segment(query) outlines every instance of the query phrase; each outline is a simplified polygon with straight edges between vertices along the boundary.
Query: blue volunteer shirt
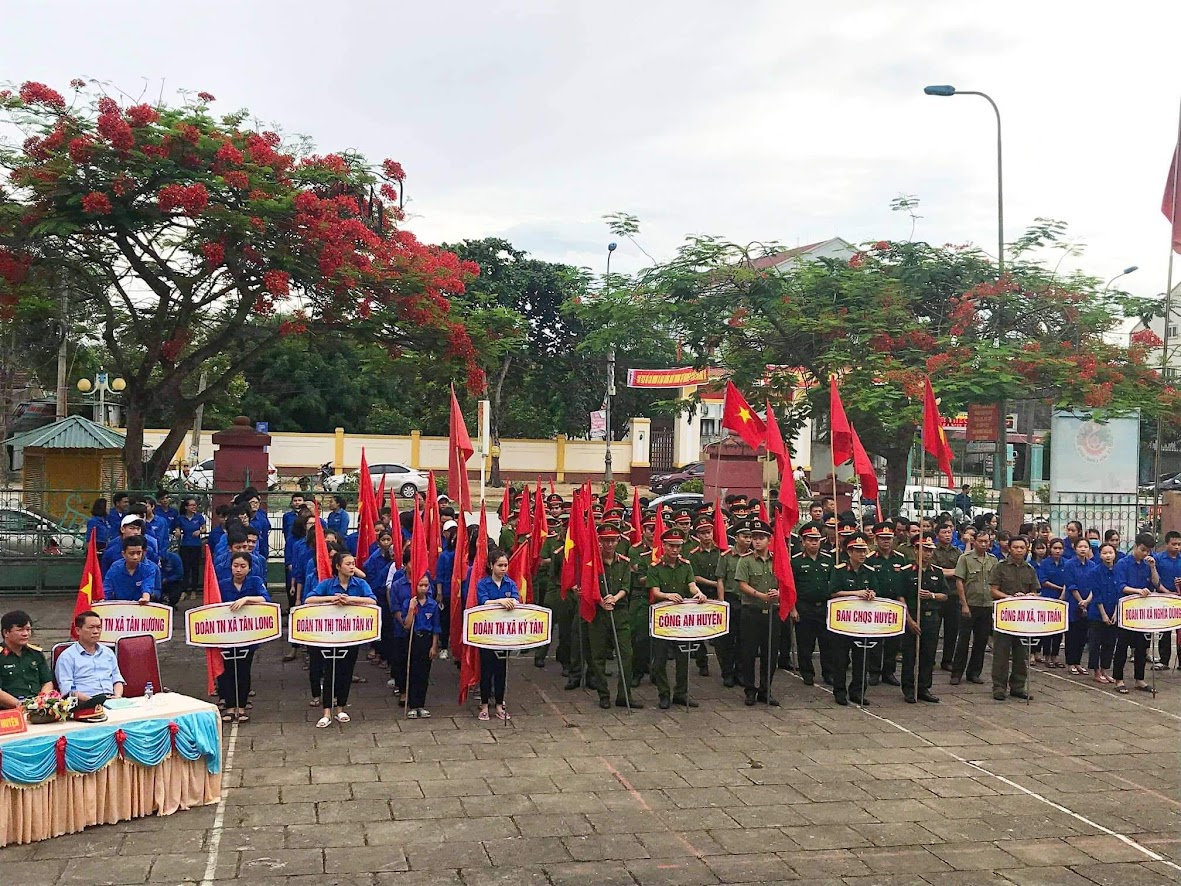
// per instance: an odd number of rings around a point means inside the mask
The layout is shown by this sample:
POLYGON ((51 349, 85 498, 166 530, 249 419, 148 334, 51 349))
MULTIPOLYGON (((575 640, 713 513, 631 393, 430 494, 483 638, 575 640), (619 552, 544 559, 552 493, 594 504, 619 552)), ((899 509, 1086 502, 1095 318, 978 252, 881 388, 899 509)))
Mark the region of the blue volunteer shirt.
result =
POLYGON ((271 526, 269 519, 264 509, 259 508, 249 520, 249 525, 255 528, 258 533, 257 553, 265 560, 269 557, 269 537, 271 526))
POLYGON ((1079 606, 1079 602, 1075 595, 1076 591, 1079 597, 1085 600, 1094 587, 1097 580, 1096 572, 1099 567, 1099 561, 1090 558, 1085 563, 1077 558, 1067 563, 1065 569, 1066 581, 1068 590, 1067 599, 1069 606, 1069 620, 1074 621, 1088 616, 1088 610, 1079 606))
POLYGON ((1128 556, 1116 561, 1114 572, 1118 588, 1122 594, 1124 586, 1136 589, 1143 589, 1156 590, 1156 585, 1152 582, 1150 566, 1143 560, 1137 562, 1134 556, 1128 556))
POLYGON ((206 542, 210 548, 211 552, 216 552, 221 544, 224 540, 226 535, 224 524, 220 524, 211 528, 206 540, 206 542))
POLYGON ((171 524, 167 517, 157 512, 150 521, 145 521, 145 534, 155 540, 159 551, 164 551, 168 549, 171 536, 171 524))
POLYGON ((231 603, 242 597, 261 596, 269 602, 271 598, 264 582, 257 576, 253 574, 248 574, 240 588, 236 587, 234 583, 232 573, 228 571, 216 573, 222 602, 231 603))
POLYGON ((97 548, 101 552, 110 537, 110 527, 106 517, 101 517, 93 516, 87 521, 86 528, 86 536, 88 540, 92 531, 93 531, 97 548))
POLYGON ((1043 585, 1047 581, 1058 587, 1068 586, 1066 574, 1067 561, 1063 558, 1056 561, 1047 556, 1036 567, 1042 598, 1061 599, 1062 592, 1056 589, 1052 590, 1043 585))
POLYGON ((160 565, 161 577, 162 583, 174 583, 183 581, 184 575, 184 568, 181 559, 177 553, 170 551, 165 551, 161 558, 160 565))
MULTIPOLYGON (((413 632, 429 632, 437 635, 441 633, 440 617, 440 609, 438 604, 432 596, 427 595, 416 607, 412 628, 413 632)), ((410 602, 409 599, 406 604, 406 608, 403 612, 403 617, 408 618, 410 602)))
POLYGON ((350 579, 347 585, 342 587, 338 578, 334 576, 323 581, 313 587, 305 587, 302 602, 306 602, 310 596, 331 596, 342 592, 351 597, 361 597, 370 599, 376 603, 376 597, 367 581, 354 576, 350 579))
MULTIPOLYGON (((386 586, 387 594, 387 604, 391 615, 395 613, 400 615, 405 612, 413 593, 404 570, 393 570, 388 573, 386 586)), ((406 637, 406 632, 399 618, 391 618, 392 634, 396 638, 406 637)))
POLYGON ((393 559, 385 556, 379 548, 364 563, 362 568, 371 587, 386 587, 389 570, 395 565, 393 559))
MULTIPOLYGON (((111 543, 105 549, 99 566, 104 575, 116 561, 121 560, 123 556, 122 539, 118 538, 111 543)), ((159 550, 154 539, 149 536, 145 536, 146 548, 145 561, 149 561, 155 564, 159 564, 159 550)))
POLYGON ((330 512, 327 517, 327 529, 336 531, 341 539, 344 539, 348 533, 350 522, 350 516, 344 508, 330 512))
POLYGON ((113 564, 104 577, 103 586, 104 599, 110 601, 120 601, 133 602, 138 601, 144 592, 148 593, 152 600, 158 601, 160 596, 161 578, 159 567, 146 559, 140 563, 133 574, 128 571, 126 561, 121 558, 113 564))
POLYGON ((455 552, 453 547, 440 552, 437 563, 435 584, 441 587, 441 593, 444 600, 449 600, 451 595, 451 588, 454 571, 455 552))
POLYGON ((1093 621, 1101 621, 1100 604, 1110 619, 1114 619, 1119 599, 1121 595, 1114 568, 1109 568, 1100 561, 1092 574, 1090 591, 1092 599, 1088 609, 1088 620, 1093 621))
POLYGON ((482 577, 477 585, 477 599, 479 606, 487 603, 498 599, 509 598, 519 601, 520 597, 516 583, 506 575, 501 581, 499 585, 489 576, 482 577))
POLYGON ((298 518, 298 513, 294 510, 289 509, 282 514, 282 530, 285 541, 291 541, 291 536, 292 528, 295 522, 298 518))
POLYGON ((179 547, 199 547, 202 543, 201 533, 205 525, 205 516, 196 513, 192 518, 182 515, 176 519, 175 524, 181 531, 179 547))
POLYGON ((1154 555, 1161 585, 1167 593, 1174 594, 1181 593, 1176 584, 1176 579, 1181 578, 1181 555, 1174 557, 1170 556, 1165 550, 1154 555))
MULTIPOLYGON (((256 552, 250 554, 252 566, 250 574, 258 576, 265 582, 267 577, 265 560, 256 552)), ((231 560, 233 552, 228 550, 222 555, 214 557, 214 566, 215 572, 229 572, 231 560)))

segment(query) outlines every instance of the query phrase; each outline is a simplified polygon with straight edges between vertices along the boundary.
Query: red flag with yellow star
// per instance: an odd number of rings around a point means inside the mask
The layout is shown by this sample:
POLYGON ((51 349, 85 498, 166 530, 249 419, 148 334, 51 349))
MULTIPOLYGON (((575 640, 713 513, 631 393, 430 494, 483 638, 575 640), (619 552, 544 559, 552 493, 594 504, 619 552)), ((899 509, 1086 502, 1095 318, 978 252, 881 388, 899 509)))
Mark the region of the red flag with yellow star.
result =
POLYGON ((953 453, 943 429, 943 425, 929 377, 924 378, 924 412, 922 440, 924 450, 936 458, 939 468, 944 472, 949 487, 954 485, 952 466, 953 453))
POLYGON ((736 434, 753 449, 757 450, 765 441, 766 427, 763 421, 753 410, 732 382, 727 381, 721 426, 732 431, 736 434))

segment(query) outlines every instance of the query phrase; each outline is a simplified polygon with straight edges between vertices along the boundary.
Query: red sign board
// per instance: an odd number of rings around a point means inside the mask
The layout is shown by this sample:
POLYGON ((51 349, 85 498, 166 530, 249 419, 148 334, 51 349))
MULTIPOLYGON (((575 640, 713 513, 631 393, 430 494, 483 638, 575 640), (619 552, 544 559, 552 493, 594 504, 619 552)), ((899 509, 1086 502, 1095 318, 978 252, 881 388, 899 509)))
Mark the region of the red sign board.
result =
POLYGON ((5 709, 0 711, 0 735, 5 735, 23 733, 27 731, 27 723, 21 709, 5 709))
POLYGON ((966 441, 973 442, 995 441, 997 437, 997 423, 998 409, 997 405, 970 404, 968 408, 968 415, 966 433, 966 441))

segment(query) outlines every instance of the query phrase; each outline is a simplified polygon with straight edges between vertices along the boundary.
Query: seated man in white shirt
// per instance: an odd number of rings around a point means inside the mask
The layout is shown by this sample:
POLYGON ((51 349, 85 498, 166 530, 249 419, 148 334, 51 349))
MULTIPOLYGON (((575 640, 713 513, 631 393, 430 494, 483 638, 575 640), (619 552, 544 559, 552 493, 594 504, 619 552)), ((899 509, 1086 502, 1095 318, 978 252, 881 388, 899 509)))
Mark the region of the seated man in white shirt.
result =
POLYGON ((101 617, 95 611, 85 611, 75 616, 74 623, 78 633, 78 641, 62 652, 55 666, 55 676, 59 690, 64 694, 74 692, 80 704, 99 694, 111 697, 122 697, 125 681, 121 673, 113 650, 100 644, 102 629, 101 617))

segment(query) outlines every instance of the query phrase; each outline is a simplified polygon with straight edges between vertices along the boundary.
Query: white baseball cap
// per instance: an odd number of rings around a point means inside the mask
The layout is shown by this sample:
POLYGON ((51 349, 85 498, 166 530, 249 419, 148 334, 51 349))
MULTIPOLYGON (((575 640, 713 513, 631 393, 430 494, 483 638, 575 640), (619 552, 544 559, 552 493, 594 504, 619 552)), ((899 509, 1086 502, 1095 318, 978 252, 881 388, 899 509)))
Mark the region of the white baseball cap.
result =
POLYGON ((144 519, 134 514, 130 514, 123 517, 120 524, 121 527, 136 524, 140 524, 144 523, 144 519))
POLYGON ((442 531, 447 531, 454 528, 457 528, 458 524, 453 520, 447 520, 442 526, 442 531))

